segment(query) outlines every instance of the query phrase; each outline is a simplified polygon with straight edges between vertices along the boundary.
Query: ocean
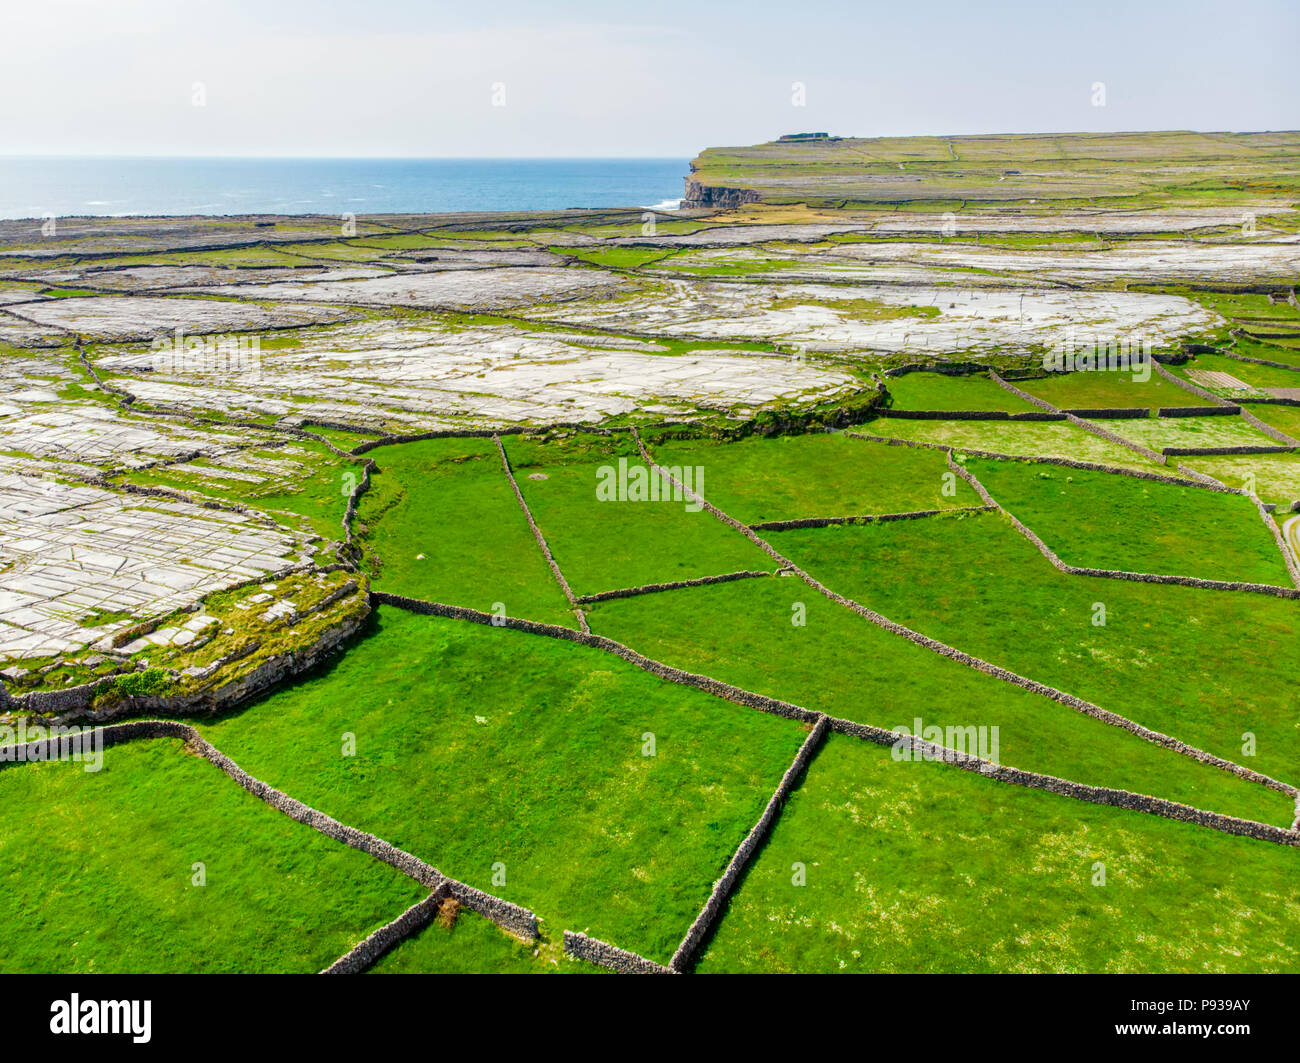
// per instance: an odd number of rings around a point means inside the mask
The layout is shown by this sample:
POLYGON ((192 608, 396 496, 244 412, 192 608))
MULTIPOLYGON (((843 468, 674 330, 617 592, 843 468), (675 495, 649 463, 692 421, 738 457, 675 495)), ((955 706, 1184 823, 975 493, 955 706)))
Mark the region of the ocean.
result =
POLYGON ((681 197, 688 159, 325 159, 110 157, 9 157, 0 157, 0 218, 39 218, 49 214, 64 216, 284 214, 404 213, 565 209, 572 207, 676 207, 681 197))

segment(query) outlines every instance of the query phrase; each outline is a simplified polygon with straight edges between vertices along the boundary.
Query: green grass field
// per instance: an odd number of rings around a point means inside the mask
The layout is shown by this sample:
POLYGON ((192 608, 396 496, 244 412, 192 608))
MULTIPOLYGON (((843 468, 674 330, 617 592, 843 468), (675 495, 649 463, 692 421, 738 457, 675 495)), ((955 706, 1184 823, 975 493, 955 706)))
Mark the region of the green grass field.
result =
MULTIPOLYGON (((1161 796, 1246 817, 1289 822, 1290 804, 1284 797, 1199 764, 1041 696, 983 674, 890 633, 816 593, 800 580, 786 577, 711 586, 600 603, 588 614, 592 629, 666 663, 843 718, 891 729, 922 719, 927 725, 999 727, 999 761, 1029 770, 1161 796), (805 626, 795 626, 796 602, 802 604, 805 626)), ((843 528, 770 533, 773 542, 834 588, 852 597, 863 581, 891 585, 911 575, 898 569, 852 567, 852 575, 821 563, 818 555, 800 547, 806 543, 853 543, 843 528)), ((959 517, 906 522, 923 524, 946 537, 959 537, 966 522, 959 517)), ((1086 609, 1077 623, 1090 623, 1086 609)), ((957 649, 977 650, 958 640, 957 649)), ((992 662, 1012 667, 1002 656, 992 662)))
MULTIPOLYGON (((659 501, 637 501, 632 494, 633 477, 641 470, 647 483, 651 474, 639 459, 628 455, 630 440, 607 448, 595 446, 570 455, 560 446, 510 438, 505 444, 520 488, 559 565, 575 594, 585 595, 627 587, 681 580, 744 570, 770 570, 774 565, 761 551, 701 509, 688 511, 689 501, 660 497, 659 501), (602 468, 618 480, 619 458, 627 460, 625 496, 603 500, 596 494, 602 468)), ((706 468, 704 483, 706 497, 709 487, 706 468)))
POLYGON ((1126 440, 1160 451, 1164 448, 1191 448, 1237 446, 1279 446, 1278 442, 1259 431, 1240 417, 1232 416, 1125 419, 1106 420, 1104 427, 1126 440))
POLYGON ((892 401, 892 409, 909 410, 952 411, 956 410, 1025 412, 1033 411, 1038 408, 1015 395, 994 382, 986 375, 953 376, 936 372, 913 372, 885 379, 892 401))
POLYGON ((6 925, 17 929, 0 956, 0 971, 102 973, 155 972, 317 972, 425 895, 422 887, 384 864, 292 820, 253 797, 216 768, 171 740, 146 740, 104 749, 102 770, 93 773, 67 762, 10 765, 0 772, 0 800, 12 811, 0 841, 0 908, 6 925), (195 862, 205 865, 206 885, 193 885, 195 862))
POLYGON ((1252 489, 1264 502, 1286 507, 1300 498, 1300 453, 1279 453, 1255 455, 1200 456, 1180 459, 1180 464, 1210 476, 1231 487, 1252 489))
POLYGON ((357 522, 375 589, 490 612, 501 602, 506 615, 571 626, 577 623, 533 536, 509 483, 495 445, 490 439, 451 439, 424 441, 379 448, 369 453, 380 466, 358 506, 357 522))
POLYGON ((1186 407, 1206 405, 1204 399, 1160 377, 1152 370, 1147 381, 1138 380, 1131 371, 1089 371, 1058 374, 1017 382, 1018 387, 1063 409, 1076 409, 1186 407))
MULTIPOLYGON (((977 514, 954 518, 773 534, 774 544, 824 582, 901 623, 1230 760, 1294 784, 1300 745, 1292 692, 1300 678, 1300 602, 1272 597, 1061 574, 998 514, 977 514), (1105 607, 1105 625, 1095 624, 1097 602, 1105 607), (1246 734, 1254 736, 1254 756, 1244 753, 1246 734), (1249 632, 1249 639, 1226 637, 1228 632, 1249 632)), ((1283 824, 1290 802, 1282 795, 1267 795, 1271 822, 1283 824)))
POLYGON ((832 734, 779 819, 770 841, 742 881, 696 969, 701 972, 1247 972, 1300 970, 1300 910, 1292 887, 1300 862, 1296 849, 1221 834, 1135 812, 1086 804, 1034 790, 1003 786, 942 764, 894 761, 888 749, 832 734), (793 884, 801 866, 805 884, 793 884), (1213 925, 1213 934, 1189 930, 1213 925))
POLYGON ((550 940, 566 929, 585 931, 666 962, 806 736, 799 723, 755 712, 661 680, 600 651, 513 631, 380 608, 376 631, 324 673, 274 694, 250 710, 201 728, 210 740, 254 775, 338 819, 379 836, 435 865, 445 873, 537 911, 550 940), (342 756, 345 734, 355 735, 356 756, 342 756), (642 755, 649 734, 654 736, 655 756, 642 755))
POLYGON ((651 455, 660 466, 699 466, 705 468, 705 498, 734 518, 746 523, 802 518, 906 512, 981 504, 978 495, 963 481, 953 478, 941 452, 857 440, 838 432, 795 436, 757 437, 726 444, 666 439, 660 443, 647 442, 651 455))
POLYGON ((1245 497, 1116 474, 1047 465, 971 457, 965 464, 997 501, 1032 530, 1068 564, 1083 567, 1291 586, 1285 564, 1253 501, 1245 497), (1117 536, 1116 529, 1134 529, 1135 534, 1117 536))

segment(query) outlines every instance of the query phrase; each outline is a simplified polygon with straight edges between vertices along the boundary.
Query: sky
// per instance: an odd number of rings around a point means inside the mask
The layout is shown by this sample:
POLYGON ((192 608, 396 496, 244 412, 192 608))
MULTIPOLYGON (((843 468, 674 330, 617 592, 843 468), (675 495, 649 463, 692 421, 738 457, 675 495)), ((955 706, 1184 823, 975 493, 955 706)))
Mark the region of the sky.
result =
POLYGON ((1045 3, 1008 0, 949 2, 656 0, 635 5, 602 0, 461 1, 205 0, 10 0, 0 17, 7 43, 0 80, 0 154, 381 157, 691 157, 707 146, 759 143, 788 132, 819 130, 849 136, 1172 129, 1223 130, 1300 128, 1300 4, 1293 0, 1045 3))

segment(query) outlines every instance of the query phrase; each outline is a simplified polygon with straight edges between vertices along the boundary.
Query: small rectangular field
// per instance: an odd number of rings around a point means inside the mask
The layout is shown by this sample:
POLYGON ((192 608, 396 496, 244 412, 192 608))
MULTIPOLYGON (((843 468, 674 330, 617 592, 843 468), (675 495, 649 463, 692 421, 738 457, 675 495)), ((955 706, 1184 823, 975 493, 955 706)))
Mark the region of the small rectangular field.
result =
POLYGON ((741 571, 772 570, 771 559, 739 534, 681 495, 674 501, 668 482, 652 474, 636 454, 628 437, 606 445, 599 437, 543 443, 511 437, 505 443, 519 486, 561 569, 576 595, 588 595, 622 588, 664 583, 741 571), (633 491, 636 477, 659 480, 659 500, 638 500, 633 491), (597 492, 603 480, 613 485, 616 497, 604 498, 597 492))
POLYGON ((942 411, 985 411, 1030 412, 1037 410, 1036 406, 1018 397, 983 374, 975 374, 960 376, 934 372, 917 371, 884 379, 892 400, 892 408, 903 410, 942 411))
POLYGON ((696 968, 700 972, 1251 972, 1300 970, 1300 911, 1294 903, 1292 883, 1300 869, 1300 851, 1116 808, 1086 804, 1041 791, 1005 786, 940 763, 894 761, 889 749, 832 734, 783 811, 768 844, 748 871, 696 968), (1188 934, 1188 927, 1213 925, 1214 935, 1188 934))
POLYGON ((1066 563, 1079 567, 1291 586, 1282 554, 1252 500, 1244 496, 1109 473, 1024 462, 971 458, 965 467, 982 482, 993 498, 1034 532, 1066 563), (1116 534, 1116 529, 1131 529, 1129 534, 1116 534))
POLYGON ((851 430, 863 434, 1020 456, 1060 457, 1120 467, 1150 469, 1154 464, 1135 452, 1068 423, 1054 422, 941 421, 878 418, 851 430))
POLYGON ((1259 431, 1239 416, 1217 415, 1202 417, 1191 417, 1124 419, 1106 420, 1102 426, 1122 438, 1159 452, 1166 448, 1207 448, 1249 446, 1256 447, 1275 447, 1285 445, 1259 431))
POLYGON ((694 466, 704 469, 704 497, 729 515, 747 524, 804 518, 896 513, 979 505, 979 497, 964 481, 953 482, 942 452, 858 440, 838 432, 795 436, 755 437, 732 443, 663 439, 660 443, 647 439, 648 452, 660 466, 694 466))
POLYGON ((0 970, 7 972, 114 973, 314 973, 329 965, 379 926, 393 919, 428 892, 392 868, 294 821, 245 791, 215 766, 185 750, 179 741, 159 738, 104 748, 102 771, 88 772, 75 762, 17 763, 0 769, 0 800, 11 812, 0 840, 0 914, 13 932, 0 957, 0 970))
POLYGON ((734 851, 758 817, 806 735, 802 724, 736 705, 657 678, 606 652, 512 630, 379 608, 376 631, 321 674, 277 692, 249 711, 200 727, 213 743, 255 776, 341 821, 384 838, 453 877, 536 911, 548 940, 558 941, 564 929, 581 930, 666 963, 734 851))
POLYGON ((356 527, 364 546, 375 589, 412 597, 493 612, 500 602, 506 615, 570 626, 576 621, 536 542, 512 490, 495 444, 491 439, 436 439, 374 449, 370 454, 379 466, 358 506, 356 527))
POLYGON ((1021 389, 1047 401, 1061 409, 1123 409, 1202 406, 1207 404, 1205 399, 1162 378, 1149 368, 1149 378, 1143 382, 1127 371, 1085 371, 1057 374, 1015 382, 1021 389))

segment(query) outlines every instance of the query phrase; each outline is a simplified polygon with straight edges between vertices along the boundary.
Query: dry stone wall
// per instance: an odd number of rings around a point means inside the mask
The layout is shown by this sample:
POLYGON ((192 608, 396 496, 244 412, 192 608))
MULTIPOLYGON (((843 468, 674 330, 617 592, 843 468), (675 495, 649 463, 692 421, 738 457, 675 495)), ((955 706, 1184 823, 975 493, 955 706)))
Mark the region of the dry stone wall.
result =
MULTIPOLYGON (((217 767, 253 796, 293 819, 333 839, 378 859, 434 891, 441 889, 465 906, 483 915, 512 933, 530 940, 538 936, 537 918, 531 911, 450 878, 432 866, 376 836, 346 825, 251 776, 209 742, 191 725, 172 720, 140 720, 108 725, 96 729, 104 748, 139 739, 172 738, 181 740, 192 751, 217 767)), ((0 761, 0 766, 55 758, 69 738, 65 737, 30 742, 18 747, 18 754, 13 761, 0 761)))
POLYGON ((1073 408, 1064 410, 1062 415, 1069 415, 1080 418, 1101 419, 1125 419, 1144 418, 1148 417, 1150 412, 1146 407, 1140 408, 1073 408))
POLYGON ((405 911, 395 919, 374 931, 347 953, 321 972, 325 974, 360 974, 371 968, 380 959, 407 938, 418 932, 430 923, 437 913, 444 898, 435 891, 405 911))
POLYGON ((670 968, 630 951, 614 946, 585 934, 566 930, 563 935, 563 945, 565 953, 575 958, 625 974, 671 974, 676 973, 670 968))
POLYGON ((916 519, 958 513, 989 511, 997 507, 985 504, 981 506, 968 506, 884 514, 854 515, 838 517, 810 518, 771 521, 748 525, 752 531, 775 531, 817 528, 850 524, 882 523, 916 519))
POLYGON ((781 554, 761 537, 690 490, 653 462, 634 430, 634 434, 645 462, 720 520, 739 531, 772 557, 825 597, 855 612, 882 628, 934 652, 958 661, 986 674, 1052 699, 1109 724, 1120 727, 1157 744, 1292 796, 1300 795, 1296 787, 1273 779, 1143 726, 1084 700, 980 659, 896 623, 853 600, 834 592, 781 554))
MULTIPOLYGON (((987 503, 1003 512, 1015 528, 1039 550, 1057 570, 1067 574, 1090 576, 1149 583, 1170 584, 1206 589, 1257 593, 1286 598, 1300 598, 1300 589, 1272 585, 1230 581, 1207 580, 1195 577, 1140 573, 1073 566, 1063 562, 1045 543, 1041 538, 1007 510, 996 503, 974 474, 955 461, 949 452, 948 459, 949 467, 972 486, 987 503)), ((1289 555, 1274 527, 1278 543, 1290 574, 1294 581, 1296 574, 1289 555)), ((1261 510, 1261 516, 1272 526, 1267 514, 1261 510)))
POLYGON ((828 718, 821 714, 784 775, 757 822, 738 848, 714 887, 705 905, 687 932, 669 964, 672 969, 679 972, 686 970, 719 917, 742 872, 767 837, 782 807, 823 741, 829 728, 828 718))
POLYGON ((580 605, 592 604, 603 601, 627 598, 647 594, 737 581, 745 579, 770 577, 776 574, 768 571, 754 570, 735 572, 666 583, 637 586, 577 597, 575 601, 580 605))
POLYGON ((1157 410, 1157 416, 1164 418, 1195 417, 1213 416, 1220 415, 1226 416, 1239 414, 1243 411, 1240 406, 1229 404, 1210 406, 1170 407, 1162 407, 1157 410))
POLYGON ((554 558, 547 542, 540 528, 536 523, 518 485, 499 434, 492 437, 499 452, 505 473, 517 500, 538 545, 554 577, 561 588, 576 616, 583 631, 590 632, 585 617, 571 588, 554 558))

